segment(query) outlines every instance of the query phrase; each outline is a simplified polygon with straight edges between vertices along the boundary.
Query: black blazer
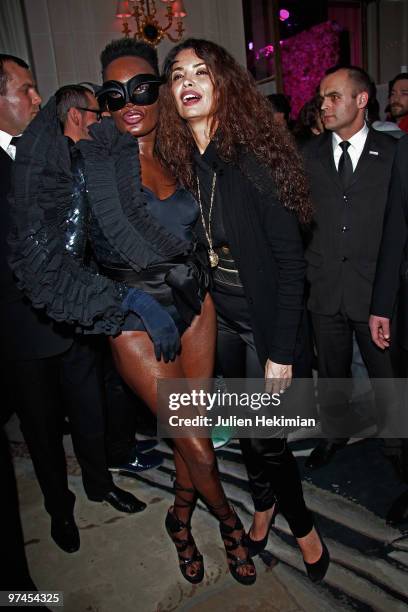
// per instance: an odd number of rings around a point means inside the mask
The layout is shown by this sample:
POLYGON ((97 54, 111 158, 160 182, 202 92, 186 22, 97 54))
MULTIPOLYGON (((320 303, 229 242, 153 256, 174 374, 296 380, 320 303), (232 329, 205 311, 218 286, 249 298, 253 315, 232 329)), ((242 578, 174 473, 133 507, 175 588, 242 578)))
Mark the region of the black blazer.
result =
POLYGON ((392 318, 399 293, 398 315, 398 340, 404 347, 408 349, 408 136, 404 136, 398 143, 393 167, 389 194, 385 216, 383 235, 378 261, 372 300, 371 313, 380 316, 392 318))
POLYGON ((247 299, 256 348, 261 364, 265 365, 267 358, 277 363, 294 364, 297 337, 302 313, 304 308, 304 286, 305 264, 302 244, 297 218, 280 204, 269 172, 250 154, 245 155, 241 164, 225 163, 219 159, 214 144, 210 142, 203 156, 209 165, 219 172, 218 182, 222 192, 222 216, 228 243, 237 266, 247 299))
POLYGON ((7 236, 10 230, 9 205, 7 196, 11 186, 11 178, 13 162, 0 146, 0 348, 0 355, 3 360, 24 360, 48 357, 64 352, 72 345, 72 337, 64 327, 57 328, 43 312, 35 310, 17 287, 7 261, 8 248, 7 243, 7 236))
POLYGON ((307 276, 310 286, 308 306, 312 312, 325 315, 335 315, 344 306, 348 316, 355 321, 368 321, 377 258, 381 239, 383 222, 392 165, 397 141, 389 136, 370 129, 366 141, 365 146, 353 175, 352 181, 344 194, 334 162, 332 146, 332 133, 328 132, 317 137, 308 143, 303 150, 306 170, 310 180, 312 199, 315 209, 310 238, 306 252, 307 276))

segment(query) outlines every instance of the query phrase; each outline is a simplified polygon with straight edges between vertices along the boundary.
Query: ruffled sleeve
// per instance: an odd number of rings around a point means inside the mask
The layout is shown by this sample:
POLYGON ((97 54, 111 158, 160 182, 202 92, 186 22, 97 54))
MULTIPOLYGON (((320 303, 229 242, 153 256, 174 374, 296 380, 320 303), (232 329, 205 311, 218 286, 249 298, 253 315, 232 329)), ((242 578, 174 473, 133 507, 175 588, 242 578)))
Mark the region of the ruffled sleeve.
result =
POLYGON ((72 180, 70 168, 70 155, 67 140, 61 133, 56 113, 55 99, 51 98, 45 108, 36 116, 23 135, 13 170, 13 189, 11 197, 11 214, 12 228, 9 240, 11 249, 9 263, 16 276, 18 284, 36 308, 45 308, 48 315, 57 321, 79 324, 83 331, 94 333, 115 334, 119 332, 124 318, 124 313, 121 307, 125 288, 81 265, 65 250, 62 222, 66 214, 72 191, 72 180))
POLYGON ((124 262, 137 271, 191 251, 191 243, 181 239, 169 232, 149 213, 144 200, 141 181, 137 139, 130 135, 119 133, 111 119, 104 119, 101 123, 93 125, 90 129, 92 140, 81 140, 76 146, 82 154, 85 166, 85 177, 92 211, 102 232, 112 248, 118 252, 124 262))

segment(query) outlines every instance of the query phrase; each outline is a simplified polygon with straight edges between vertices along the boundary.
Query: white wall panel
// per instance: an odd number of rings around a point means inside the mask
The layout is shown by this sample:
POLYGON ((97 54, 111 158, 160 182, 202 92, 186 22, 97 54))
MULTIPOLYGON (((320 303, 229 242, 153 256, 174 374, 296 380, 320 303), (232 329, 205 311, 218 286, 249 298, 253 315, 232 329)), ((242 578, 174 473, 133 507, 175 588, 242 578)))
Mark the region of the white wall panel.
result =
MULTIPOLYGON (((28 27, 33 53, 33 61, 40 91, 45 101, 59 86, 68 82, 93 81, 100 82, 99 53, 111 39, 121 37, 121 22, 115 18, 116 0, 24 0, 27 17, 28 27)), ((185 21, 186 31, 185 35, 210 39, 226 47, 238 61, 245 65, 245 51, 244 30, 241 0, 184 0, 188 15, 185 21)), ((158 47, 160 62, 173 44, 166 39, 158 47)), ((159 0, 155 0, 158 10, 164 11, 164 4, 159 0)))

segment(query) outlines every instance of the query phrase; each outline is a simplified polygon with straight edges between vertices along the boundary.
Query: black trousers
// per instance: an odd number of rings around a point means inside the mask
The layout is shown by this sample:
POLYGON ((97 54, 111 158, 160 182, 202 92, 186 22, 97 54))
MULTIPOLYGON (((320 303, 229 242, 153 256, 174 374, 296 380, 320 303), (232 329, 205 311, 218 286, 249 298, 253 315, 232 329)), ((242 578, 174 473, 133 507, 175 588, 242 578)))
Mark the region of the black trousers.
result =
POLYGON ((322 425, 329 433, 334 432, 329 437, 334 440, 339 440, 350 435, 354 432, 349 430, 358 415, 353 414, 349 403, 351 392, 351 368, 353 348, 353 331, 372 384, 375 395, 376 412, 372 416, 379 427, 386 425, 392 417, 393 406, 398 410, 392 382, 388 384, 382 380, 378 385, 375 379, 392 379, 395 375, 393 356, 390 351, 382 351, 372 342, 368 323, 351 320, 344 312, 331 316, 321 315, 312 313, 312 322, 316 345, 319 379, 319 394, 322 398, 322 425), (350 384, 337 382, 333 379, 350 379, 350 384), (326 385, 324 379, 332 379, 326 385), (343 430, 347 432, 344 436, 340 435, 343 430))
POLYGON ((117 372, 115 367, 109 346, 106 346, 104 352, 103 367, 106 402, 106 434, 107 456, 109 465, 121 465, 133 460, 132 453, 135 447, 136 441, 136 418, 135 397, 133 393, 128 389, 117 372))
MULTIPOLYGON (((285 517, 295 537, 299 538, 308 534, 313 526, 312 516, 305 505, 300 477, 296 461, 284 438, 241 438, 240 444, 248 476, 251 494, 256 511, 263 511, 272 507, 274 503, 278 503, 280 511, 285 517)), ((217 311, 218 328, 216 371, 227 378, 264 378, 264 372, 257 355, 245 297, 215 292, 213 296, 217 311)))
POLYGON ((100 499, 112 488, 112 478, 106 464, 103 387, 96 349, 92 344, 93 339, 78 338, 65 353, 48 358, 22 361, 6 362, 3 371, 12 407, 19 417, 21 429, 30 454, 43 495, 46 509, 50 515, 61 516, 72 515, 75 497, 68 487, 66 459, 63 444, 63 417, 68 414, 74 450, 81 468, 84 488, 89 498, 100 499))
POLYGON ((16 481, 8 441, 6 435, 0 423, 0 486, 2 493, 2 519, 0 523, 0 537, 2 545, 2 551, 3 567, 0 573, 0 590, 37 590, 30 576, 26 557, 23 534, 20 517, 16 481))

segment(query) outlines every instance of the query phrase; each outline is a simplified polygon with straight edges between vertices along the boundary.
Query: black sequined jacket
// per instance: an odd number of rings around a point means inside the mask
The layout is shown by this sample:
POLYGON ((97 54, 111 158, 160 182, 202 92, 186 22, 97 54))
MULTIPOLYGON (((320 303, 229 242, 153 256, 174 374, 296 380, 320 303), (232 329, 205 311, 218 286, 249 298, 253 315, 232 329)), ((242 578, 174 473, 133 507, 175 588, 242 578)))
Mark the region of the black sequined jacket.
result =
POLYGON ((86 244, 90 237, 89 222, 97 223, 106 243, 118 254, 124 265, 139 273, 151 266, 191 252, 192 244, 169 233, 148 212, 143 201, 137 140, 130 135, 119 133, 110 118, 91 127, 92 140, 81 141, 70 149, 67 138, 62 135, 56 113, 55 99, 51 98, 25 131, 14 166, 11 206, 12 228, 9 238, 10 252, 9 263, 17 279, 18 284, 37 308, 44 308, 51 318, 77 325, 79 331, 112 335, 119 333, 126 314, 121 306, 127 287, 100 274, 86 262, 86 244))

